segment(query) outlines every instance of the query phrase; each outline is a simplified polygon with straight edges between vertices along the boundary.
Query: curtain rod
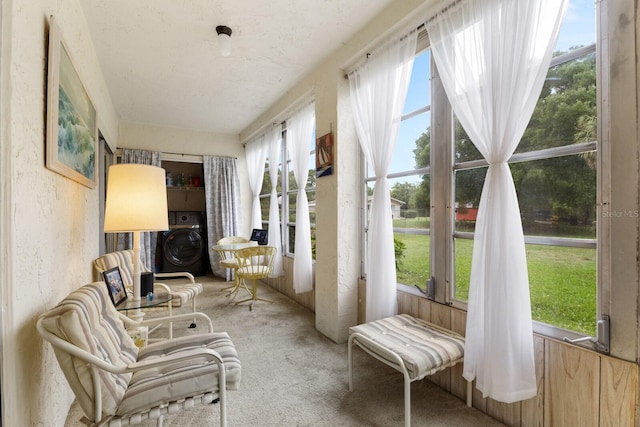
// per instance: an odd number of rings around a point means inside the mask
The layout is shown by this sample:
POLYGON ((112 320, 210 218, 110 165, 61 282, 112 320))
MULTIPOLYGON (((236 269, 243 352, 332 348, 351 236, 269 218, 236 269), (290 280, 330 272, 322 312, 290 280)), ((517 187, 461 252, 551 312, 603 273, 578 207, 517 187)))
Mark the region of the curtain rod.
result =
MULTIPOLYGON (((191 154, 172 152, 162 151, 160 152, 161 154, 178 155, 183 157, 186 156, 202 156, 200 157, 209 156, 213 156, 209 154, 191 154)), ((215 156, 218 157, 223 157, 237 159, 237 157, 231 156, 215 156)))
POLYGON ((445 7, 424 22, 426 23, 421 25, 423 27, 434 20, 440 15, 446 12, 461 2, 463 0, 454 0, 452 3, 445 7))
POLYGON ((316 102, 314 92, 310 90, 300 97, 288 107, 275 116, 271 124, 267 123, 261 126, 242 142, 243 146, 252 143, 266 134, 270 126, 274 127, 279 126, 286 128, 286 120, 288 119, 299 110, 308 105, 316 102), (285 118, 280 119, 281 117, 285 118))
MULTIPOLYGON (((344 74, 344 79, 348 79, 350 74, 357 70, 359 66, 366 62, 371 55, 371 52, 367 52, 365 55, 365 61, 360 62, 359 65, 355 66, 352 70, 344 74)), ((414 30, 419 33, 418 34, 418 39, 420 39, 421 37, 420 33, 421 34, 424 30, 424 32, 426 36, 426 31, 425 24, 421 24, 414 30)), ((381 46, 383 45, 379 45, 376 49, 381 46)), ((404 36, 399 39, 402 40, 404 36)), ((413 30, 409 32, 410 34, 413 30)))
MULTIPOLYGON (((446 6, 441 10, 429 18, 423 23, 417 26, 416 29, 419 33, 423 30, 426 34, 426 24, 430 23, 440 15, 446 12, 450 9, 455 6, 463 0, 454 0, 452 3, 446 6)), ((344 74, 344 79, 348 79, 350 74, 358 68, 356 67, 351 71, 344 74)), ((371 53, 367 51, 365 60, 368 59, 371 53)), ((418 37, 420 37, 420 33, 419 35, 418 37)))

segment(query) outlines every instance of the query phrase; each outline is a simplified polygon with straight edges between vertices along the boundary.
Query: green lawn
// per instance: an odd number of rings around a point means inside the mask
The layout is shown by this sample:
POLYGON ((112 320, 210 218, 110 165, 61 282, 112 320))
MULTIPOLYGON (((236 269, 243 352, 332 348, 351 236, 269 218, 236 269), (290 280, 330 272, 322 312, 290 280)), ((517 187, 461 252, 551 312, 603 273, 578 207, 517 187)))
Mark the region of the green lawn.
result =
MULTIPOLYGON (((592 249, 531 245, 526 245, 533 319, 549 324, 591 335, 595 335, 596 307, 596 251, 592 249)), ((396 233, 395 237, 407 246, 398 267, 398 282, 413 286, 417 285, 424 289, 426 281, 430 275, 428 270, 429 250, 429 236, 396 233)), ((473 240, 455 239, 455 298, 465 301, 468 299, 468 288, 471 264, 473 240)))

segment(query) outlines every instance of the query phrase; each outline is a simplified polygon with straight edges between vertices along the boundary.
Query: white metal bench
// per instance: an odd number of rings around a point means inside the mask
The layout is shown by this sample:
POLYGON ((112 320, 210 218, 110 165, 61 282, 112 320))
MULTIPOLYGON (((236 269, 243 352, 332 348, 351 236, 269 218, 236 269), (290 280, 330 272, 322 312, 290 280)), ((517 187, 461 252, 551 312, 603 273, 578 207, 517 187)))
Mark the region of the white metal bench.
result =
MULTIPOLYGON (((410 427, 410 383, 416 381, 452 366, 463 360, 465 339, 461 335, 433 324, 406 314, 401 314, 351 327, 349 331, 348 350, 348 361, 349 391, 353 391, 352 366, 352 348, 355 343, 370 355, 402 373, 404 377, 404 394, 405 426, 410 427)), ((466 400, 467 406, 471 407, 472 389, 471 382, 467 382, 467 393, 466 400)))

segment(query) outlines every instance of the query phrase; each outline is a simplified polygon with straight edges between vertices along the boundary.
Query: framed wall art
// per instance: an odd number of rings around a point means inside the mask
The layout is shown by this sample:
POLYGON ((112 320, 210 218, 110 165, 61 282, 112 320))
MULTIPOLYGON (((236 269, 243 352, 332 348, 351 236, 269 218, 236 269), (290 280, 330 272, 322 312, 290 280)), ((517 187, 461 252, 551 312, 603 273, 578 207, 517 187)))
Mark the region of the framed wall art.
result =
POLYGON ((96 188, 96 163, 98 132, 96 109, 73 63, 71 55, 64 42, 61 31, 52 15, 50 20, 48 62, 47 111, 46 156, 46 167, 90 188, 96 188))
POLYGON ((316 139, 316 147, 315 151, 316 159, 316 177, 319 177, 332 175, 333 159, 333 140, 332 133, 330 132, 316 139))

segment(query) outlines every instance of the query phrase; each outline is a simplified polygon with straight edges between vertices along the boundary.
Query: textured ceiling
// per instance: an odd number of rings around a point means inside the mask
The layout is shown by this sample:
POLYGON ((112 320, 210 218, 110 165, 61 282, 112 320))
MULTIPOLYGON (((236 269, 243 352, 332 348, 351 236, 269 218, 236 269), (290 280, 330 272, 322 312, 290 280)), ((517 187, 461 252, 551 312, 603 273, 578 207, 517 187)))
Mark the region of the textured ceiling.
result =
POLYGON ((125 121, 221 133, 238 134, 327 56, 348 40, 393 0, 84 0, 82 4, 101 66, 116 110, 121 120, 125 121), (231 38, 231 56, 223 57, 218 52, 216 25, 228 25, 233 31, 231 38))

